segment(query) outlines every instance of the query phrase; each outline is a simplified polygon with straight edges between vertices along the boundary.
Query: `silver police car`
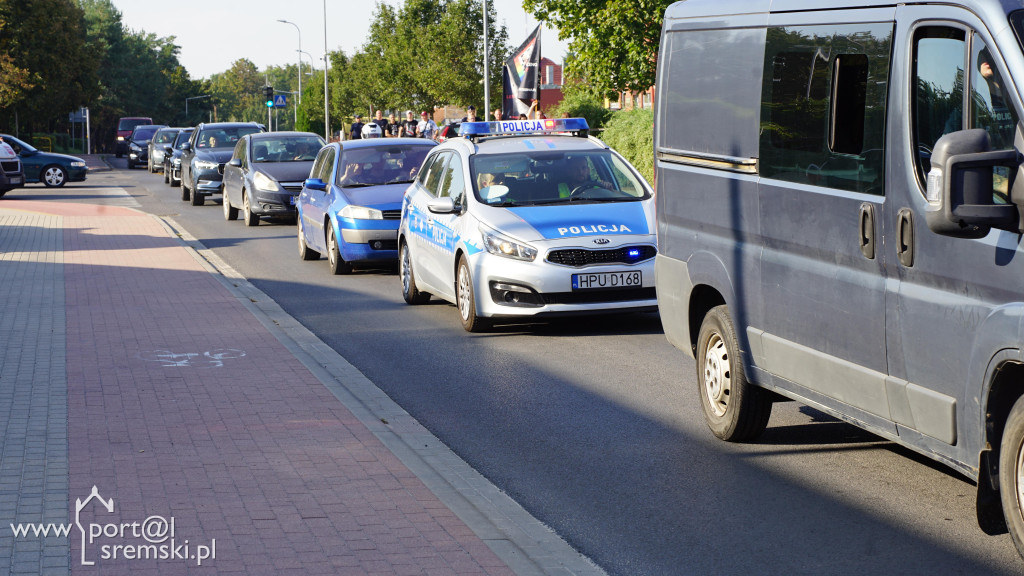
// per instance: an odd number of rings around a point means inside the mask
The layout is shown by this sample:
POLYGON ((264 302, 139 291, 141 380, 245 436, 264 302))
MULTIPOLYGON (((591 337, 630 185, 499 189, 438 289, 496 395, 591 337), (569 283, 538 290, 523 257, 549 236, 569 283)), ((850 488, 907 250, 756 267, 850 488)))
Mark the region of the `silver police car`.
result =
POLYGON ((464 328, 471 333, 488 329, 496 319, 585 313, 654 310, 657 305, 654 283, 656 243, 652 189, 627 161, 601 141, 589 136, 584 118, 462 123, 459 138, 451 139, 433 149, 404 197, 399 232, 399 256, 403 295, 408 304, 426 303, 432 294, 457 305, 464 328))

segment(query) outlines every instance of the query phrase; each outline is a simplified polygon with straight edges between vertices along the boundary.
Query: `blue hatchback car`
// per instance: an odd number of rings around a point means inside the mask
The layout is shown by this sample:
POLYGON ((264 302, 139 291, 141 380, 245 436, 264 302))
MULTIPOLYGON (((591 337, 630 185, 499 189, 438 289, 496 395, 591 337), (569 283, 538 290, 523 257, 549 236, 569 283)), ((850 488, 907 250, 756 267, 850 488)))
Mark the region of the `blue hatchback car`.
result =
POLYGON ((304 260, 313 260, 326 253, 332 274, 346 274, 352 272, 352 265, 397 262, 397 234, 404 192, 413 181, 425 157, 436 143, 430 140, 411 138, 388 138, 349 141, 329 144, 320 150, 297 201, 299 255, 304 260))

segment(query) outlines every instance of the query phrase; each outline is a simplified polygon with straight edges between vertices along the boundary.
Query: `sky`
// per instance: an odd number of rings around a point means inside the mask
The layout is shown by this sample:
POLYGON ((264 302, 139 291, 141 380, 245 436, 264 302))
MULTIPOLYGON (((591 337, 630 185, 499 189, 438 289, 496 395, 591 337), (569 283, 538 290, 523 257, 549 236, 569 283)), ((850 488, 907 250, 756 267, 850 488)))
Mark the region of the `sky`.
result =
MULTIPOLYGON (((122 14, 122 21, 128 29, 155 34, 159 37, 175 36, 180 49, 179 60, 193 79, 206 78, 229 69, 234 61, 246 57, 260 69, 297 63, 299 42, 302 50, 309 53, 318 68, 322 68, 325 40, 324 14, 325 4, 327 16, 326 44, 329 51, 342 50, 348 55, 355 53, 366 42, 371 18, 379 0, 176 0, 170 4, 149 0, 113 0, 113 4, 122 14), (282 23, 277 20, 287 20, 297 25, 282 23)), ((498 23, 506 26, 510 48, 516 48, 539 22, 522 9, 522 0, 489 0, 495 7, 498 23)), ((542 55, 558 63, 563 61, 567 44, 558 40, 556 32, 544 28, 542 32, 542 55)), ((401 0, 384 0, 388 4, 396 7, 402 4, 401 0)), ((302 59, 308 64, 311 59, 303 54, 302 59)))

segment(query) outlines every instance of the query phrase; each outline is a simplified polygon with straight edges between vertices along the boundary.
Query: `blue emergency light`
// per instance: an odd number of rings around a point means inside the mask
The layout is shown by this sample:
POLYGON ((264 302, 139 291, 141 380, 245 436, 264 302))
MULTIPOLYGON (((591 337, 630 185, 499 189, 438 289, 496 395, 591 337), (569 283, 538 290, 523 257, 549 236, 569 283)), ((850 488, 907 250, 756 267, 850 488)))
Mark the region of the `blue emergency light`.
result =
POLYGON ((569 132, 585 137, 589 131, 589 127, 585 118, 559 118, 555 119, 517 120, 482 122, 465 122, 460 125, 459 135, 471 138, 489 135, 515 135, 540 134, 558 132, 569 132))

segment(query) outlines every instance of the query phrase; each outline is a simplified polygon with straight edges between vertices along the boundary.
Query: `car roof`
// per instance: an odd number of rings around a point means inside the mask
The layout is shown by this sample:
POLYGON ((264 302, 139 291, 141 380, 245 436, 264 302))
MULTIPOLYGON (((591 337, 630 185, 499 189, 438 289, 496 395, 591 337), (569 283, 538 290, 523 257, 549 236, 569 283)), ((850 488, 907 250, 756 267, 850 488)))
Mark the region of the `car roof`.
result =
POLYGON ((440 144, 438 148, 460 150, 469 154, 502 154, 557 150, 562 151, 580 151, 609 149, 607 145, 593 137, 584 138, 578 136, 562 134, 531 134, 527 135, 503 135, 483 137, 472 140, 462 137, 451 138, 440 144))
POLYGON ((277 131, 275 132, 264 132, 249 134, 244 137, 254 140, 278 138, 285 136, 308 137, 310 136, 323 138, 318 134, 309 132, 297 131, 277 131))
POLYGON ((373 138, 371 139, 361 139, 345 141, 341 143, 341 149, 352 149, 372 147, 386 147, 398 145, 413 145, 432 146, 438 144, 432 140, 420 138, 373 138))

